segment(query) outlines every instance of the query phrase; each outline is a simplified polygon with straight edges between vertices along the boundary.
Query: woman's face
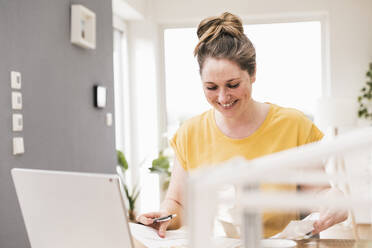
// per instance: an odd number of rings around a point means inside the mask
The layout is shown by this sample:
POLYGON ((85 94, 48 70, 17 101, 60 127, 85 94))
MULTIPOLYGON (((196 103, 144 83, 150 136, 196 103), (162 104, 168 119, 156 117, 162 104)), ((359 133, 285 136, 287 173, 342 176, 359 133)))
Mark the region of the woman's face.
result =
POLYGON ((236 63, 226 59, 222 59, 208 58, 204 63, 202 70, 201 78, 203 83, 203 90, 208 102, 225 117, 236 117, 243 113, 249 105, 252 100, 251 96, 252 88, 252 84, 255 80, 255 76, 251 77, 246 70, 241 70, 236 63))

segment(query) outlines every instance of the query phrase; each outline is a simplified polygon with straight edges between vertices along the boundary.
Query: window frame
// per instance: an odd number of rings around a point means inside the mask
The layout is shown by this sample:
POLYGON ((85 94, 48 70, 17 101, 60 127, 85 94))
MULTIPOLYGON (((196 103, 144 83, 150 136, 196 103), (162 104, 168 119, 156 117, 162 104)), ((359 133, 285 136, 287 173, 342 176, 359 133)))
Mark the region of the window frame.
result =
MULTIPOLYGON (((114 85, 115 107, 115 149, 123 151, 129 164, 132 164, 133 152, 132 125, 132 117, 133 115, 131 110, 133 105, 132 99, 130 94, 131 90, 129 82, 129 73, 130 75, 129 66, 128 39, 128 27, 126 22, 121 18, 119 16, 113 15, 113 52, 115 51, 116 39, 119 39, 120 46, 118 47, 119 57, 119 63, 120 71, 118 72, 119 82, 118 86, 115 77, 115 71, 114 74, 114 85), (121 124, 124 128, 120 131, 119 138, 117 134, 118 130, 117 124, 121 124), (116 140, 120 138, 120 141, 116 140)), ((129 167, 127 175, 132 175, 125 178, 130 182, 134 176, 136 168, 129 167)))

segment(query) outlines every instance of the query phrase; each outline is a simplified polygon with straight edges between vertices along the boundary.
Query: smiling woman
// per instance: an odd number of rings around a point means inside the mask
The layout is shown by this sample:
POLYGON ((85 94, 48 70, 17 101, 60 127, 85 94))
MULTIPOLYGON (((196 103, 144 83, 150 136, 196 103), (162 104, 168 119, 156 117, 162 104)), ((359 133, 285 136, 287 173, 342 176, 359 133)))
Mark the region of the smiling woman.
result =
MULTIPOLYGON (((252 85, 255 81, 256 71, 256 55, 254 47, 244 32, 241 20, 235 15, 228 13, 224 13, 219 16, 204 19, 198 26, 197 33, 199 40, 193 53, 197 57, 205 98, 213 108, 184 122, 170 141, 176 155, 168 191, 159 211, 139 215, 137 220, 158 230, 159 236, 164 237, 167 228, 175 228, 181 226, 184 207, 184 194, 185 180, 189 171, 207 166, 213 166, 238 156, 249 160, 291 148, 318 141, 323 137, 322 132, 300 111, 254 100, 252 96, 252 85), (153 219, 170 215, 177 214, 178 218, 160 224, 154 223, 153 219)), ((264 236, 268 237, 280 232, 291 220, 299 218, 296 212, 280 213, 268 212, 263 214, 264 236)), ((323 227, 314 229, 316 233, 330 226, 345 219, 345 215, 339 216, 331 214, 313 225, 323 227)), ((306 189, 300 185, 288 185, 266 184, 261 185, 264 191, 281 191, 285 190, 294 192, 298 189, 306 189)), ((314 190, 312 187, 305 190, 314 190)))
MULTIPOLYGON (((266 20, 264 24, 254 24, 244 25, 244 32, 251 40, 256 50, 258 68, 252 94, 253 99, 263 102, 271 102, 287 107, 293 107, 302 111, 308 115, 315 117, 317 100, 321 95, 322 90, 321 31, 321 21, 294 22, 290 22, 282 23, 270 23, 266 20)), ((166 28, 164 32, 164 36, 166 83, 166 109, 168 121, 167 128, 170 138, 174 133, 181 123, 191 117, 208 110, 210 106, 204 96, 203 89, 200 85, 200 75, 198 69, 199 65, 193 56, 193 51, 198 41, 195 28, 166 28)))

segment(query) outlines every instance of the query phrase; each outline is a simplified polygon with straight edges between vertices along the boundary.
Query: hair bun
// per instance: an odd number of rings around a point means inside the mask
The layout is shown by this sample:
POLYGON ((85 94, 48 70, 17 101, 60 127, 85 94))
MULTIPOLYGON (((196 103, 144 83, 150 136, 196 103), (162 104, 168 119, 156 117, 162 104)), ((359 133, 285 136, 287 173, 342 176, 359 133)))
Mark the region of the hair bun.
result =
POLYGON ((197 57, 200 73, 202 73, 203 66, 206 59, 210 58, 223 59, 227 59, 236 63, 243 70, 247 71, 251 76, 255 75, 256 67, 256 54, 254 46, 244 33, 244 31, 241 19, 235 15, 225 12, 219 16, 206 18, 200 22, 197 31, 199 41, 194 50, 194 56, 197 57))
POLYGON ((244 31, 241 19, 239 17, 228 12, 224 12, 221 16, 220 18, 224 21, 223 23, 224 25, 232 27, 234 29, 239 32, 240 35, 243 35, 244 33, 244 31))
POLYGON ((219 16, 211 17, 204 19, 199 25, 197 30, 197 34, 200 42, 208 42, 212 41, 218 37, 225 34, 238 38, 244 35, 244 31, 241 19, 231 13, 225 12, 219 16))

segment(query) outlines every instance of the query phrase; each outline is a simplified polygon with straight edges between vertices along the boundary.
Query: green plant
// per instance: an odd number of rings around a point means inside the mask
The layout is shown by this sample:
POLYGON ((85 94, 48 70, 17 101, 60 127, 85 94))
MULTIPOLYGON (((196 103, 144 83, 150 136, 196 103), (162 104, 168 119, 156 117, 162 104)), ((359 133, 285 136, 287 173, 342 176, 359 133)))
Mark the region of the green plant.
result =
POLYGON ((118 165, 124 170, 122 171, 126 171, 128 168, 128 163, 125 157, 123 152, 119 150, 117 150, 117 159, 118 165))
POLYGON ((372 119, 372 112, 369 112, 367 105, 367 104, 371 102, 372 96, 372 63, 369 64, 369 69, 366 74, 367 78, 366 86, 364 86, 361 90, 362 95, 359 96, 358 99, 359 106, 358 115, 359 118, 372 119))
POLYGON ((168 177, 171 174, 169 170, 170 165, 169 160, 167 156, 164 156, 162 151, 160 151, 159 154, 158 158, 154 159, 152 162, 152 166, 153 167, 149 168, 150 172, 155 173, 163 173, 167 175, 168 177))
MULTIPOLYGON (((124 176, 123 175, 119 175, 121 179, 124 189, 129 204, 128 209, 129 219, 133 221, 135 220, 135 213, 134 213, 136 201, 140 193, 140 190, 135 185, 132 190, 133 191, 129 191, 128 187, 124 180, 124 176)), ((117 162, 121 169, 124 174, 128 169, 128 163, 123 152, 121 151, 117 150, 117 162)))
POLYGON ((129 219, 131 220, 135 220, 135 216, 134 211, 135 207, 135 203, 139 195, 140 191, 137 187, 138 186, 134 186, 131 192, 129 190, 126 184, 124 184, 124 190, 129 203, 129 210, 128 208, 129 215, 129 219))
POLYGON ((165 177, 165 179, 163 185, 162 184, 163 190, 166 190, 168 188, 171 174, 170 170, 170 164, 169 159, 167 156, 163 155, 163 151, 160 151, 158 157, 152 161, 152 167, 149 168, 150 172, 153 173, 157 173, 160 175, 164 175, 165 177))

